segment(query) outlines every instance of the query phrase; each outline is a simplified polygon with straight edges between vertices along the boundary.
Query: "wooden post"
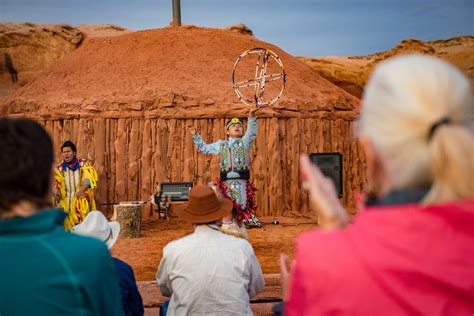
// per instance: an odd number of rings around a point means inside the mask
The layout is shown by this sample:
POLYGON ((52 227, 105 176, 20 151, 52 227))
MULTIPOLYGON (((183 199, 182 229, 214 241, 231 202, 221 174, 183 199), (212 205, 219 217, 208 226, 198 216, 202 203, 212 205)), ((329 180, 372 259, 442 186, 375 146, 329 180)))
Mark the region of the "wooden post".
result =
POLYGON ((141 221, 141 210, 140 205, 134 204, 120 204, 114 206, 114 216, 119 223, 121 227, 120 232, 120 237, 131 238, 136 238, 140 237, 141 221))
POLYGON ((174 0, 172 1, 173 15, 173 25, 174 27, 178 27, 181 26, 181 13, 180 4, 180 0, 174 0))

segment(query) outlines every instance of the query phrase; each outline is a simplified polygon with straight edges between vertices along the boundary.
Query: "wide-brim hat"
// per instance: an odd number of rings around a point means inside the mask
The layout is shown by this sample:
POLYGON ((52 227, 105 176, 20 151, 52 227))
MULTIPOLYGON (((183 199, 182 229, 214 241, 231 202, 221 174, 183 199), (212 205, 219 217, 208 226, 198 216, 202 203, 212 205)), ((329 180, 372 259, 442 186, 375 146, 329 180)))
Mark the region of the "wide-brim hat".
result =
POLYGON ((190 190, 188 202, 177 207, 174 211, 179 217, 187 221, 198 224, 207 223, 219 220, 230 214, 233 206, 233 203, 228 199, 218 199, 213 190, 208 185, 197 185, 190 190))
POLYGON ((105 217, 102 212, 98 211, 90 211, 82 223, 76 225, 72 228, 72 232, 85 236, 95 237, 105 242, 110 250, 117 240, 119 236, 120 228, 120 224, 114 221, 110 222, 105 217))

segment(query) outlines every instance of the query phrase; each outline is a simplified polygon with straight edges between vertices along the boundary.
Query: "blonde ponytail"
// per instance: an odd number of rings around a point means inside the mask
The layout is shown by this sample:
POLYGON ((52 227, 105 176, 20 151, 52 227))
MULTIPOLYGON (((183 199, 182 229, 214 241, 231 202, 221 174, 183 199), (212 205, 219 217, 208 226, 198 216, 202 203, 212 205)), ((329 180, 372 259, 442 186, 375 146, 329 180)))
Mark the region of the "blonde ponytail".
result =
POLYGON ((365 89, 359 127, 360 135, 369 138, 384 165, 389 190, 406 189, 429 186, 431 191, 425 196, 424 203, 431 203, 470 198, 474 198, 474 133, 468 128, 472 121, 473 108, 471 87, 468 80, 458 69, 444 61, 433 57, 422 55, 406 55, 392 58, 380 64, 373 73, 365 89))
POLYGON ((438 127, 429 141, 429 157, 432 180, 432 185, 430 190, 424 199, 424 203, 430 203, 443 202, 470 198, 474 198, 474 136, 466 126, 450 123, 438 127))

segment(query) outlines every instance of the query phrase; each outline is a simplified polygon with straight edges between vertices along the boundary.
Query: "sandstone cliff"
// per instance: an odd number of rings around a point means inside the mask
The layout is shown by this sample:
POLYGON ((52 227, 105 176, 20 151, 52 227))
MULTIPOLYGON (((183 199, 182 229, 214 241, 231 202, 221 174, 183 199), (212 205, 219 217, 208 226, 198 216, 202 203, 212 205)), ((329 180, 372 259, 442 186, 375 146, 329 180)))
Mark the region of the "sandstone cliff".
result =
POLYGON ((335 56, 319 57, 298 57, 309 65, 320 75, 357 97, 360 98, 363 92, 363 88, 369 77, 374 67, 380 62, 390 57, 401 54, 414 53, 429 54, 443 59, 455 65, 469 77, 474 87, 474 36, 462 36, 448 39, 425 42, 414 39, 406 39, 389 51, 373 54, 366 56, 357 56, 339 57, 335 56))
POLYGON ((66 55, 78 48, 86 38, 109 36, 114 36, 131 32, 123 28, 111 24, 99 25, 83 25, 76 27, 64 24, 44 24, 22 23, 0 23, 0 97, 7 95, 12 91, 17 88, 24 85, 31 80, 38 74, 66 55))

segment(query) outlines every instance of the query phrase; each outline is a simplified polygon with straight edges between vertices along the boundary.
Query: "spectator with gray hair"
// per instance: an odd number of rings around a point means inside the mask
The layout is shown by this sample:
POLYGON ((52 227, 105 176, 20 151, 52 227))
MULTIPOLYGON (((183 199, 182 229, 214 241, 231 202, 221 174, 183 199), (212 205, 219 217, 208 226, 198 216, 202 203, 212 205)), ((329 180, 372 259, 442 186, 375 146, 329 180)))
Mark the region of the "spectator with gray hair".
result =
POLYGON ((310 161, 306 155, 300 159, 304 187, 309 190, 311 207, 319 215, 322 231, 315 231, 304 234, 297 239, 295 260, 290 277, 287 256, 281 255, 282 284, 285 290, 286 315, 471 315, 474 310, 474 179, 474 137, 469 125, 472 112, 472 94, 469 82, 459 70, 445 62, 429 56, 407 55, 387 60, 376 68, 365 89, 358 133, 366 154, 367 179, 374 194, 350 225, 346 212, 336 196, 334 187, 310 161))

